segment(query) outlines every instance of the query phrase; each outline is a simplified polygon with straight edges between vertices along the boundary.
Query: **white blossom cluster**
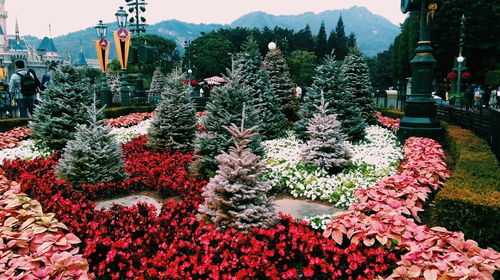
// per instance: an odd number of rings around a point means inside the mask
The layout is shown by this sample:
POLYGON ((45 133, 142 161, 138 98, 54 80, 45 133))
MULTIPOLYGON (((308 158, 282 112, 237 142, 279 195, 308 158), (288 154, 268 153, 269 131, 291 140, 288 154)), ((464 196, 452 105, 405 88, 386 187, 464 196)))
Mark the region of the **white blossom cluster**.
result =
POLYGON ((129 127, 113 128, 112 127, 111 134, 115 136, 116 141, 120 144, 126 143, 131 141, 131 139, 138 136, 147 134, 147 133, 152 121, 152 119, 147 119, 134 126, 129 127))
POLYGON ((323 215, 311 216, 302 218, 302 220, 309 222, 309 226, 313 229, 316 230, 320 231, 319 230, 323 231, 326 230, 327 226, 327 223, 332 220, 332 215, 328 214, 323 215))
POLYGON ((285 138, 263 142, 265 157, 268 167, 265 176, 275 191, 289 193, 295 197, 303 197, 313 200, 322 200, 334 203, 336 207, 347 209, 354 201, 354 190, 368 188, 381 178, 396 172, 396 168, 403 157, 403 152, 393 133, 386 129, 371 125, 367 130, 366 140, 356 145, 349 144, 353 152, 352 163, 339 174, 330 175, 322 168, 307 164, 300 160, 300 154, 305 144, 296 138, 290 133, 285 138))
MULTIPOLYGON (((29 160, 38 157, 47 157, 51 155, 53 151, 42 151, 36 144, 32 139, 22 141, 17 147, 13 148, 6 149, 0 150, 0 164, 2 164, 4 160, 11 160, 16 158, 20 158, 25 160, 29 160)), ((151 119, 147 119, 134 126, 129 127, 125 128, 112 128, 111 135, 112 133, 119 144, 130 142, 131 139, 138 136, 147 134, 148 129, 151 123, 151 119)))
POLYGON ((33 159, 37 157, 46 157, 50 155, 50 152, 43 152, 38 149, 35 144, 34 140, 28 139, 30 140, 25 140, 20 142, 20 143, 17 147, 0 150, 0 165, 6 160, 12 160, 16 158, 20 158, 24 160, 28 160, 33 159))

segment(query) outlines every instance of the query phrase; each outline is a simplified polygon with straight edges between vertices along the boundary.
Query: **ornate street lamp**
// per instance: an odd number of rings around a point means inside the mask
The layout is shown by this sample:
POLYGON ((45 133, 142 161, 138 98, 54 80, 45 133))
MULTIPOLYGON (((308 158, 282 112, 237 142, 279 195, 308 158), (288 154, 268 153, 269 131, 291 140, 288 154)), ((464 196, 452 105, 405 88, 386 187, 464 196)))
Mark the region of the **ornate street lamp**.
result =
POLYGON ((128 15, 121 5, 115 14, 117 21, 118 31, 113 32, 116 48, 117 54, 120 64, 122 70, 121 77, 120 97, 121 101, 121 105, 125 107, 130 105, 129 98, 130 91, 126 72, 129 54, 130 44, 131 44, 129 31, 126 29, 127 25, 127 21, 128 15))
POLYGON ((462 14, 460 31, 459 50, 459 55, 456 59, 457 63, 457 73, 458 71, 457 80, 457 86, 455 98, 455 103, 456 105, 460 105, 461 101, 461 84, 462 64, 465 59, 462 55, 463 48, 464 42, 464 28, 465 16, 463 15, 462 14))
POLYGON ((101 103, 106 105, 107 107, 111 107, 112 103, 111 91, 109 87, 107 82, 106 73, 108 61, 109 49, 110 43, 105 38, 107 34, 107 27, 100 19, 99 22, 95 27, 96 32, 99 40, 95 41, 94 42, 96 49, 97 55, 100 62, 101 70, 102 72, 100 80, 101 87, 100 88, 100 97, 101 103))
POLYGON ((437 110, 435 102, 432 96, 432 89, 433 69, 436 62, 432 54, 432 50, 430 38, 430 26, 438 5, 431 0, 401 0, 401 11, 405 13, 412 11, 420 10, 420 32, 418 45, 415 51, 417 55, 411 60, 412 76, 412 88, 410 97, 406 102, 404 117, 401 120, 400 126, 398 130, 398 138, 403 141, 412 136, 432 138, 438 140, 442 138, 442 130, 437 115, 437 110))
POLYGON ((146 31, 145 27, 147 26, 146 22, 146 18, 142 16, 139 15, 147 10, 146 9, 145 6, 148 4, 143 0, 126 0, 127 4, 129 7, 128 11, 133 15, 133 16, 129 18, 129 22, 130 22, 132 26, 131 30, 134 34, 135 32, 136 37, 139 37, 141 32, 145 33, 146 31))

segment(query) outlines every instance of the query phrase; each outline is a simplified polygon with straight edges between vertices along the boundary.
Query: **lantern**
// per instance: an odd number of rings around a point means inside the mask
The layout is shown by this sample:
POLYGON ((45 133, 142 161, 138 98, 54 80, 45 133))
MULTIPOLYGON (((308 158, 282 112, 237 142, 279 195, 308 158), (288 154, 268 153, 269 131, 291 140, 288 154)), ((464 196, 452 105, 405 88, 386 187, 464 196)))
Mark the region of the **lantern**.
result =
POLYGON ((447 75, 447 79, 449 80, 453 80, 457 79, 458 76, 457 73, 453 72, 449 72, 447 75))

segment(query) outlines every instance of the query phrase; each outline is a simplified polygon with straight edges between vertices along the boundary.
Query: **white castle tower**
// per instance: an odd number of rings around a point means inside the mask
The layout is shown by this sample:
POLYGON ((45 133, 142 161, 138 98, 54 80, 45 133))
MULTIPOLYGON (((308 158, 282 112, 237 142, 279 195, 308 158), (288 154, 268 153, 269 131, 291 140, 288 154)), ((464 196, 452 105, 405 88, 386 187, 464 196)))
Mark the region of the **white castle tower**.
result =
POLYGON ((8 14, 4 6, 6 0, 0 0, 0 52, 1 52, 5 51, 8 47, 8 42, 7 23, 8 14))

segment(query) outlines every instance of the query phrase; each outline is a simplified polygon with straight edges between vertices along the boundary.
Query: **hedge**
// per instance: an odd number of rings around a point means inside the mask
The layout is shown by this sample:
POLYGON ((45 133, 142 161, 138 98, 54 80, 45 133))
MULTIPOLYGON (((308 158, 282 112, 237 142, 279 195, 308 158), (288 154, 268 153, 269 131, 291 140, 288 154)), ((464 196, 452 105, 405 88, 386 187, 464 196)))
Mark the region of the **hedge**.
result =
POLYGON ((26 126, 31 119, 27 118, 17 118, 13 119, 0 119, 0 132, 5 132, 20 126, 26 126))
POLYGON ((446 181, 444 187, 436 196, 434 206, 429 209, 431 225, 443 226, 450 230, 463 232, 466 238, 475 240, 482 246, 489 246, 498 251, 500 247, 500 171, 499 162, 486 142, 469 131, 456 126, 444 124, 445 130, 445 145, 449 147, 451 155, 455 158, 455 166, 451 178, 446 181))
POLYGON ((392 118, 396 119, 400 119, 404 116, 404 112, 401 111, 396 109, 391 109, 382 107, 378 107, 377 109, 376 107, 376 111, 380 111, 383 116, 392 118))
MULTIPOLYGON (((106 109, 104 111, 105 118, 115 118, 133 113, 138 113, 151 112, 157 107, 153 106, 131 106, 129 107, 114 107, 106 109)), ((22 126, 26 126, 31 119, 29 118, 18 118, 16 119, 0 119, 0 132, 5 132, 17 127, 22 126)))

